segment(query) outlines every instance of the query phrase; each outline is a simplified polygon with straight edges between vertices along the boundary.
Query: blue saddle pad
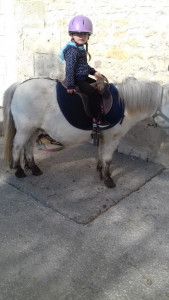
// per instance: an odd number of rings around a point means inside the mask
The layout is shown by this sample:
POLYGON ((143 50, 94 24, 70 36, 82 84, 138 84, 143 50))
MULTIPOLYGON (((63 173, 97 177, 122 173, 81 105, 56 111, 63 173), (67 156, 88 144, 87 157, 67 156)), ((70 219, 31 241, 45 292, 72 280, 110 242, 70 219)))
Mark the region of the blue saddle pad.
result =
MULTIPOLYGON (((68 94, 66 89, 62 84, 61 82, 58 82, 56 86, 57 98, 58 103, 61 110, 64 116, 69 123, 73 126, 79 129, 86 130, 92 130, 93 125, 92 118, 91 118, 86 114, 81 97, 77 94, 76 93, 70 94, 68 94)), ((105 115, 105 119, 111 124, 108 128, 110 128, 114 126, 118 123, 123 121, 124 116, 124 102, 120 100, 119 99, 118 95, 118 91, 114 85, 110 83, 110 91, 112 95, 113 99, 113 103, 112 107, 109 112, 105 115)))

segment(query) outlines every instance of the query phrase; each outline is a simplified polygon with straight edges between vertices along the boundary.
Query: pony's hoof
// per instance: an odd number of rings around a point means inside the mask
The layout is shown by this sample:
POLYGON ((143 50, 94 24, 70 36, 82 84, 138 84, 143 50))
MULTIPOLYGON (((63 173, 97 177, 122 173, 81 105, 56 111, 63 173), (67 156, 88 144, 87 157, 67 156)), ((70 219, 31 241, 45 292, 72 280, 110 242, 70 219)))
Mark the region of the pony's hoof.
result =
POLYGON ((104 182, 105 186, 109 188, 113 188, 117 186, 116 185, 113 180, 112 178, 107 178, 109 179, 105 179, 104 182))
POLYGON ((26 175, 22 169, 20 168, 16 170, 18 171, 15 172, 15 176, 18 178, 22 178, 26 177, 26 175))
POLYGON ((39 176, 43 174, 43 173, 38 166, 34 166, 32 169, 32 174, 35 176, 39 176))

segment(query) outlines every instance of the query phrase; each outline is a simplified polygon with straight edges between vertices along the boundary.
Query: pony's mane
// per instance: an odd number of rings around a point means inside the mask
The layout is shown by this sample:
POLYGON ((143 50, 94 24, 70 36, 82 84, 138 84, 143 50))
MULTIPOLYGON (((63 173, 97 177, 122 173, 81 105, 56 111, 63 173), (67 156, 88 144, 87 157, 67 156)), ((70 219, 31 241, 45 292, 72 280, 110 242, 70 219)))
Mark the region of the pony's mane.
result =
POLYGON ((124 100, 125 104, 125 106, 129 114, 138 113, 150 112, 150 113, 158 107, 160 103, 162 94, 162 87, 158 82, 145 80, 139 80, 130 77, 125 79, 122 83, 118 83, 117 86, 120 98, 124 100))

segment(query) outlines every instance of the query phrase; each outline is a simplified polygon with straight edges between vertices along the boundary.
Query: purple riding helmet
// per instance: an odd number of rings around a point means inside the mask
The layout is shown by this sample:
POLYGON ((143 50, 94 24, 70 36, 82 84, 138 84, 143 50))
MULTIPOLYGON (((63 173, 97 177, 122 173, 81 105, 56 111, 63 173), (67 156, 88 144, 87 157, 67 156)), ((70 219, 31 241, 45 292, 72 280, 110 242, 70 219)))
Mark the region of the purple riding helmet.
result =
POLYGON ((70 35, 71 34, 76 32, 80 33, 81 32, 88 33, 90 36, 93 32, 93 26, 91 20, 89 18, 82 15, 77 15, 79 16, 76 16, 70 21, 68 29, 70 35))

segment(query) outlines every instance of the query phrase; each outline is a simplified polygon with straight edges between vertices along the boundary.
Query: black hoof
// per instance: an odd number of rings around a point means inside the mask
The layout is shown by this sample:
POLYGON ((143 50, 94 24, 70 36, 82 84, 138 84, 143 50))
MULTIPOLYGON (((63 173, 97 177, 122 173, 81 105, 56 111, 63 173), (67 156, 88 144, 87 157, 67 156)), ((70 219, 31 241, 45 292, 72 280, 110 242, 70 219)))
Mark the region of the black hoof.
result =
POLYGON ((112 178, 107 178, 109 179, 105 179, 104 182, 105 186, 109 188, 113 188, 117 186, 116 185, 113 180, 112 178))
POLYGON ((26 175, 23 170, 22 168, 18 168, 16 172, 15 171, 15 176, 18 178, 22 178, 26 177, 26 175))
POLYGON ((32 169, 32 174, 35 176, 39 176, 43 174, 43 173, 38 166, 34 166, 32 169))

